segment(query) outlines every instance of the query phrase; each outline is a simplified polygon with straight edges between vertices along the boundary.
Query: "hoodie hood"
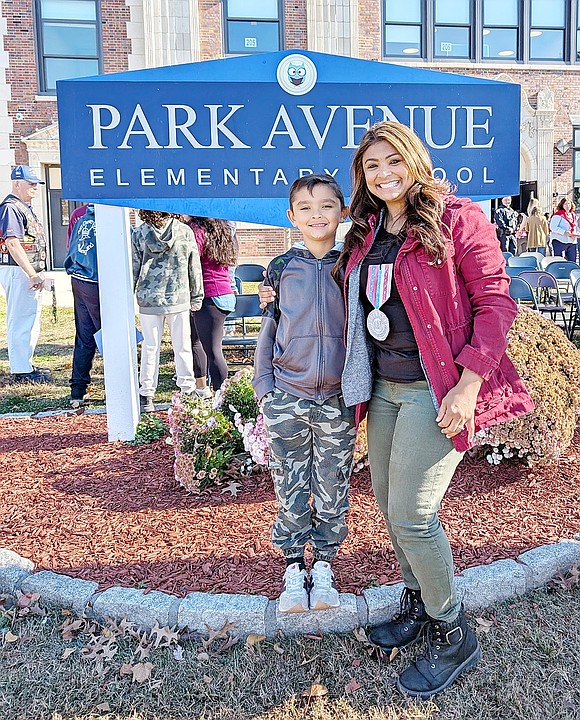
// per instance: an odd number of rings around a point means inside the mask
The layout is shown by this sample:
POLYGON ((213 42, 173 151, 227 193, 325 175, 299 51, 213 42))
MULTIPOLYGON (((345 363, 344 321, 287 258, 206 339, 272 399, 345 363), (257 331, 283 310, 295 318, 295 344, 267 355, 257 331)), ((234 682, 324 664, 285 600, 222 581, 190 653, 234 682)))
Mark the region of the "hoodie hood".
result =
POLYGON ((144 223, 141 227, 145 244, 150 252, 155 254, 164 252, 172 248, 175 242, 175 234, 172 230, 173 223, 177 221, 171 219, 163 228, 159 229, 144 223))

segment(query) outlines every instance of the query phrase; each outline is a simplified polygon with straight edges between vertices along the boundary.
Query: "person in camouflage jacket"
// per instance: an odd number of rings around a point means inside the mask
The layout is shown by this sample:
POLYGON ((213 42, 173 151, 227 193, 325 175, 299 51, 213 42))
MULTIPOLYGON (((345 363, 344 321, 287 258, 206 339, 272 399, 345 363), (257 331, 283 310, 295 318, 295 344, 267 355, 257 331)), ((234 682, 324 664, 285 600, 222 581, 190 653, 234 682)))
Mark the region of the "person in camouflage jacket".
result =
POLYGON ((201 265, 193 231, 169 213, 140 210, 139 216, 143 223, 132 231, 132 250, 134 287, 139 310, 143 340, 141 353, 140 384, 141 408, 146 411, 153 411, 153 397, 158 383, 159 357, 163 326, 166 321, 169 328, 174 354, 178 387, 185 393, 193 392, 195 388, 189 319, 189 310, 198 310, 204 297, 201 265))

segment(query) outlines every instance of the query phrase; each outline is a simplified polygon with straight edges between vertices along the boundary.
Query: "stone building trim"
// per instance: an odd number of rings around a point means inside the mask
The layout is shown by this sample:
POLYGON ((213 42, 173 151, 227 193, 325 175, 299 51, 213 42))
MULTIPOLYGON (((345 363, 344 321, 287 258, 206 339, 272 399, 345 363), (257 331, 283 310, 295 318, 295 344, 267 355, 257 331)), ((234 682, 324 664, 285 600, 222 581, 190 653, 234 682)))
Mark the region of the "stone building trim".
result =
MULTIPOLYGON (((520 171, 520 179, 529 181, 536 180, 538 185, 538 198, 543 211, 551 211, 554 183, 554 130, 556 112, 554 102, 554 92, 549 88, 544 88, 537 94, 537 109, 532 108, 525 90, 522 86, 521 98, 520 157, 522 161, 520 171)), ((513 79, 508 73, 501 73, 493 77, 494 80, 514 83, 513 79)))
POLYGON ((13 130, 13 123, 8 110, 8 103, 11 99, 11 87, 6 78, 6 70, 9 66, 9 54, 4 48, 4 39, 7 35, 7 21, 2 15, 2 5, 0 2, 0 167, 5 168, 0 177, 0 194, 1 198, 5 197, 9 192, 11 188, 9 169, 15 164, 15 154, 13 149, 10 144, 10 137, 13 130))
MULTIPOLYGON (((53 123, 21 139, 28 151, 28 162, 34 168, 40 171, 42 179, 46 179, 47 166, 60 166, 59 134, 58 123, 53 123)), ((34 208, 44 228, 49 229, 49 218, 46 192, 39 192, 34 202, 34 208)))
POLYGON ((358 0, 307 0, 307 25, 308 47, 311 51, 358 57, 358 0))

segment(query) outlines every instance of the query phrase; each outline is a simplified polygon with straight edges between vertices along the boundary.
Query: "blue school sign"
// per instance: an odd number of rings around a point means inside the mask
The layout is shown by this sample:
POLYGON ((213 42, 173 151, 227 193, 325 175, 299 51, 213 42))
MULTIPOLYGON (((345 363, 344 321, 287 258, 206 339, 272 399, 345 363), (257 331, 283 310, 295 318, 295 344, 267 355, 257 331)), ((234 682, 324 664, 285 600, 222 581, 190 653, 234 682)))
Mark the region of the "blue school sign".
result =
POLYGON ((430 149, 437 176, 448 178, 457 188, 457 194, 479 200, 519 193, 520 89, 517 85, 445 73, 302 51, 290 51, 61 81, 57 84, 63 190, 65 198, 122 206, 163 210, 275 225, 285 224, 288 187, 297 176, 312 172, 325 172, 334 176, 349 194, 351 157, 364 131, 373 123, 385 119, 398 121, 413 128, 430 149))

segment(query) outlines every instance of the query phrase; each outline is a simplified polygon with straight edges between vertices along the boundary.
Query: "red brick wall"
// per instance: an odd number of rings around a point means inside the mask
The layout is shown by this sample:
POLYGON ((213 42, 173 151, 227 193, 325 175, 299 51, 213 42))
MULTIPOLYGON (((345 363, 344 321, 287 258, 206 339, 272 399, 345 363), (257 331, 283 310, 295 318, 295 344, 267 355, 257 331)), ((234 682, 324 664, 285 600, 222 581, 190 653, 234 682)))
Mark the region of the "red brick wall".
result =
POLYGON ((217 59, 223 57, 225 49, 222 28, 222 5, 221 0, 199 0, 200 38, 201 60, 206 60, 217 59))
POLYGON ((306 0, 285 0, 284 5, 284 13, 285 49, 307 49, 307 23, 306 0))
MULTIPOLYGON (((283 253, 287 248, 287 232, 283 229, 252 229, 238 230, 237 235, 239 246, 239 254, 240 258, 249 257, 273 257, 283 253)), ((292 229, 290 235, 290 244, 292 244, 300 239, 300 233, 296 229, 292 229)))
MULTIPOLYGON (((16 163, 27 163, 26 147, 19 138, 25 137, 57 120, 57 108, 55 100, 45 100, 39 101, 34 98, 39 95, 37 71, 33 8, 33 0, 3 0, 2 13, 7 22, 7 34, 4 42, 4 46, 9 55, 9 66, 6 71, 6 81, 10 85, 12 98, 8 105, 9 112, 13 119, 14 129, 11 139, 11 146, 15 151, 16 163), (18 119, 17 114, 21 114, 23 119, 18 119)), ((101 11, 103 20, 102 29, 102 42, 105 72, 114 72, 127 69, 127 55, 130 50, 130 43, 126 38, 126 23, 129 19, 129 10, 125 7, 124 0, 102 0, 101 11)))

